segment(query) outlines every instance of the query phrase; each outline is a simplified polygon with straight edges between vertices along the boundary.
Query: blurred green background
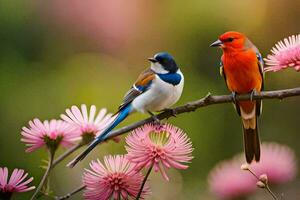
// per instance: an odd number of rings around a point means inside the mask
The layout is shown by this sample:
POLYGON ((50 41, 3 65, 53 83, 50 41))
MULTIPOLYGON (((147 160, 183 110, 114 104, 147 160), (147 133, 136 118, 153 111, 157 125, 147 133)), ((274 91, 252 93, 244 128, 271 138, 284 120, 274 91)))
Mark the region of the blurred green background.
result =
MULTIPOLYGON (((246 33, 265 57, 276 42, 290 35, 299 33, 300 1, 292 0, 246 0, 240 1, 228 0, 200 1, 196 0, 184 1, 176 0, 162 1, 154 0, 150 1, 92 0, 48 0, 40 1, 0 0, 0 87, 1 91, 0 108, 1 112, 0 119, 0 167, 6 166, 11 170, 15 168, 23 168, 35 177, 34 183, 36 186, 42 175, 43 171, 40 167, 42 159, 46 159, 46 151, 42 150, 29 154, 24 152, 25 146, 20 140, 20 129, 35 117, 43 119, 57 118, 66 108, 83 103, 88 105, 95 104, 98 108, 107 107, 113 113, 138 74, 150 64, 145 59, 160 51, 168 51, 175 57, 185 76, 185 86, 183 95, 177 105, 200 98, 210 92, 214 94, 228 94, 223 78, 219 76, 219 67, 220 50, 209 48, 209 44, 217 39, 218 35, 229 30, 236 30, 246 33)), ((184 114, 168 121, 185 130, 191 138, 195 149, 193 153, 194 157, 189 169, 184 171, 170 170, 170 182, 166 183, 159 174, 151 174, 152 195, 147 199, 216 199, 207 188, 207 174, 214 165, 224 159, 229 158, 243 149, 241 123, 231 104, 222 104, 203 108, 193 113, 184 114)), ((300 105, 299 98, 291 98, 283 101, 273 100, 264 101, 264 110, 260 122, 261 141, 274 141, 291 146, 300 157, 299 122, 300 105)), ((63 194, 80 185, 83 168, 87 167, 89 161, 107 154, 121 154, 125 152, 123 140, 121 144, 109 143, 98 147, 86 160, 73 170, 65 168, 65 163, 71 159, 75 154, 57 167, 51 174, 51 185, 56 194, 63 194)), ((266 90, 300 87, 300 75, 292 69, 266 75, 266 90)), ((286 198, 298 196, 299 180, 279 189, 285 194, 286 198)), ((122 126, 149 116, 137 114, 128 119, 122 126)), ((31 193, 15 195, 14 199, 28 199, 31 193)), ((80 193, 72 199, 82 199, 80 193)))

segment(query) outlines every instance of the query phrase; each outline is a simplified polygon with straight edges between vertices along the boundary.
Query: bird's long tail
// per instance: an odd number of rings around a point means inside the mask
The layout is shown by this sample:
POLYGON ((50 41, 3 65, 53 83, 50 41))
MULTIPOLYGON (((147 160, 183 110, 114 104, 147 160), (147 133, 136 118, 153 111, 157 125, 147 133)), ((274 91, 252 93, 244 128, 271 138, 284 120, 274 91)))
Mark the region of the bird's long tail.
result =
POLYGON ((254 159, 257 162, 259 162, 260 158, 260 142, 259 135, 257 129, 257 124, 254 130, 251 128, 247 129, 244 127, 243 126, 244 134, 244 142, 245 154, 247 163, 251 163, 254 159))
MULTIPOLYGON (((250 113, 246 113, 242 106, 240 107, 241 111, 241 115, 243 124, 244 140, 244 143, 245 155, 247 163, 251 163, 254 159, 258 163, 260 159, 260 141, 258 131, 257 121, 256 108, 256 103, 253 103, 252 111, 250 113)), ((245 102, 244 105, 248 103, 249 106, 250 102, 245 102)))
POLYGON ((109 136, 110 131, 114 128, 126 118, 130 113, 132 109, 131 105, 129 103, 129 105, 125 107, 116 114, 117 116, 113 122, 98 136, 90 143, 88 147, 73 160, 69 163, 67 165, 68 167, 73 168, 77 163, 85 158, 88 154, 90 152, 100 143, 107 139, 109 136))

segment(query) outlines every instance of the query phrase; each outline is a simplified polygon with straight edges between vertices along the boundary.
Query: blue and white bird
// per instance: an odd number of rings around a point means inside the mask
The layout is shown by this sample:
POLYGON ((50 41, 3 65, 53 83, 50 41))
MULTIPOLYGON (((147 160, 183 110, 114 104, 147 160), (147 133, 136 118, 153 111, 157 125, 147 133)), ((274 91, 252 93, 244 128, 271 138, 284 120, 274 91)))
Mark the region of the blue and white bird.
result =
POLYGON ((110 135, 111 130, 124 120, 127 116, 136 111, 149 114, 154 117, 152 112, 161 111, 169 108, 177 102, 182 94, 184 83, 184 77, 173 57, 168 53, 162 52, 157 54, 152 58, 147 58, 151 63, 150 67, 141 73, 137 80, 125 95, 123 101, 119 107, 118 111, 117 111, 115 120, 100 134, 91 143, 84 151, 68 164, 69 167, 73 167, 80 161, 85 158, 90 151, 98 144, 106 140, 110 135))

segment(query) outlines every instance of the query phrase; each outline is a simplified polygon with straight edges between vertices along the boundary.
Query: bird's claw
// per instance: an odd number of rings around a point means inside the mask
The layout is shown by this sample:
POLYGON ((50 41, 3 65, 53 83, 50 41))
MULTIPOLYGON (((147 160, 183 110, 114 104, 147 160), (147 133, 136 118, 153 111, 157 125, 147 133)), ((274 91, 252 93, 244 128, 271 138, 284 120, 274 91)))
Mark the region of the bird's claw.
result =
POLYGON ((171 116, 176 117, 177 117, 176 114, 175 110, 170 108, 167 108, 163 110, 165 112, 169 112, 171 116))
POLYGON ((161 121, 158 119, 156 115, 153 115, 152 117, 154 121, 153 123, 157 125, 161 125, 161 121))
POLYGON ((153 123, 157 125, 160 125, 161 123, 157 116, 151 112, 149 110, 148 112, 151 116, 153 120, 153 123))
POLYGON ((250 94, 250 101, 253 101, 254 97, 258 94, 256 90, 254 89, 253 89, 250 94))
POLYGON ((232 92, 231 95, 232 95, 232 99, 235 104, 237 103, 237 98, 236 100, 237 94, 236 92, 232 92))

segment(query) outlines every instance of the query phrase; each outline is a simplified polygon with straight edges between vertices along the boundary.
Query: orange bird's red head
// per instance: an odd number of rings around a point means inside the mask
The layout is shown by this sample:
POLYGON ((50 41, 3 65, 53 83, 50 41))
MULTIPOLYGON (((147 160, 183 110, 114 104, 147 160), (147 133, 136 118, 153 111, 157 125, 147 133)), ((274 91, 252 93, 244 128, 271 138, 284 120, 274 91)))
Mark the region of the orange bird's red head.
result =
POLYGON ((246 46, 247 48, 248 41, 249 41, 245 35, 239 32, 233 31, 228 31, 221 35, 217 41, 211 44, 211 47, 219 47, 223 49, 225 51, 232 51, 244 49, 246 46))

